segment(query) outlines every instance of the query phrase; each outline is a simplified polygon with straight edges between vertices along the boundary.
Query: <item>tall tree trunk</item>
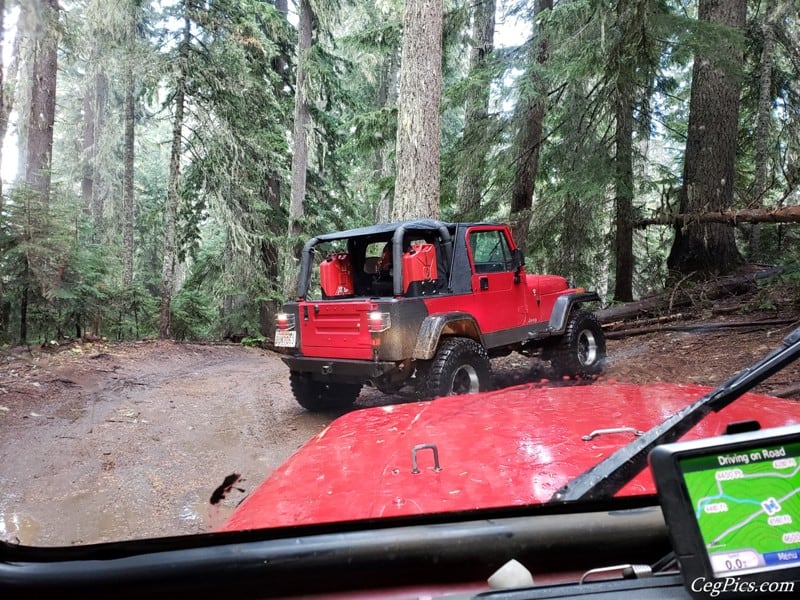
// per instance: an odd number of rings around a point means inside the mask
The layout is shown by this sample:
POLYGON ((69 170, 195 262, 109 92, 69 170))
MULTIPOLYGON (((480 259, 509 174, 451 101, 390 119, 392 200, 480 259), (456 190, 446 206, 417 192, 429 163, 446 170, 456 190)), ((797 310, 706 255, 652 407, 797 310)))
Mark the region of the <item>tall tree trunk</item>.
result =
MULTIPOLYGON (((42 218, 48 213, 51 176, 51 168, 57 73, 57 50, 59 7, 58 0, 39 0, 33 5, 23 6, 23 10, 30 10, 28 18, 33 19, 32 24, 29 55, 31 63, 31 74, 28 116, 24 144, 26 197, 28 220, 28 231, 25 235, 28 246, 32 246, 31 232, 37 228, 33 220, 42 218)), ((27 339, 27 309, 29 300, 31 271, 31 257, 28 251, 24 259, 22 291, 20 306, 20 342, 25 343, 27 339)))
POLYGON ((95 89, 93 84, 89 84, 84 92, 83 104, 82 125, 82 137, 81 144, 83 163, 82 167, 81 192, 83 202, 84 214, 92 216, 93 175, 94 177, 93 161, 96 144, 95 139, 95 89))
MULTIPOLYGON (((711 57, 699 55, 694 60, 688 133, 684 161, 683 184, 679 193, 680 213, 719 211, 732 207, 737 139, 740 84, 737 78, 728 74, 711 57)), ((720 224, 690 223, 682 228, 676 228, 674 241, 667 263, 669 268, 682 274, 726 273, 734 269, 742 260, 735 243, 733 227, 720 224)), ((741 30, 745 24, 746 0, 699 0, 699 19, 741 30)), ((741 65, 742 51, 732 45, 727 51, 741 65)))
MULTIPOLYGON (((285 222, 281 219, 273 218, 267 220, 268 235, 263 237, 260 246, 260 257, 268 285, 273 287, 266 292, 270 300, 260 300, 259 305, 259 330, 262 335, 269 336, 274 330, 274 319, 282 304, 276 299, 280 292, 280 249, 276 241, 285 233, 285 222)), ((276 169, 269 169, 266 175, 262 195, 271 215, 281 215, 281 204, 282 178, 276 169)), ((289 86, 288 76, 289 57, 281 53, 273 62, 273 67, 278 74, 278 83, 274 87, 276 97, 280 97, 289 86)), ((288 20, 288 0, 277 0, 275 4, 276 9, 288 20)))
MULTIPOLYGON (((81 182, 81 192, 84 203, 85 213, 90 216, 93 227, 93 239, 97 240, 103 229, 103 216, 105 196, 105 189, 102 182, 103 178, 98 163, 98 154, 99 142, 105 122, 108 91, 108 80, 104 73, 96 72, 85 92, 83 106, 82 148, 83 156, 83 176, 81 182)), ((96 61, 98 57, 95 52, 92 60, 96 61)))
POLYGON ((38 196, 44 207, 49 204, 51 157, 52 159, 53 130, 55 118, 55 103, 57 68, 57 44, 58 0, 39 0, 33 10, 37 11, 37 21, 33 43, 33 69, 26 146, 26 161, 25 182, 29 190, 38 196))
MULTIPOLYGON (((271 234, 262 238, 260 246, 260 259, 265 271, 266 280, 273 288, 268 291, 268 296, 274 298, 279 294, 280 269, 280 249, 275 240, 279 238, 280 232, 272 229, 271 234)), ((265 336, 270 335, 274 330, 274 319, 282 304, 276 299, 262 300, 259 304, 259 323, 260 333, 265 336)), ((267 177, 263 194, 265 200, 272 214, 280 214, 281 178, 275 173, 271 173, 267 177)), ((277 221, 270 226, 274 227, 279 223, 277 221)))
MULTIPOLYGON (((509 218, 514 238, 518 246, 525 252, 530 225, 531 212, 542 139, 543 122, 546 108, 546 91, 539 75, 540 68, 549 58, 548 39, 540 37, 537 43, 532 43, 528 69, 525 76, 532 80, 532 95, 518 104, 515 117, 518 127, 513 153, 515 160, 515 171, 509 218)), ((545 10, 552 10, 553 0, 536 0, 534 4, 534 18, 545 10)))
MULTIPOLYGON (((397 105, 398 89, 396 81, 400 65, 399 49, 392 48, 386 55, 381 73, 381 78, 378 90, 378 107, 383 108, 397 105)), ((383 180, 386 180, 394 174, 395 166, 391 156, 392 148, 383 147, 376 151, 375 166, 375 174, 383 180)), ((387 222, 391 219, 392 205, 392 193, 388 190, 382 192, 375 210, 374 221, 380 223, 387 222)))
POLYGON ((438 218, 440 214, 439 200, 440 188, 440 111, 442 76, 442 44, 443 0, 418 0, 406 4, 403 29, 403 44, 400 73, 400 86, 398 104, 396 152, 396 176, 392 220, 400 220, 418 218, 438 218))
POLYGON ((288 233, 290 244, 284 262, 284 288, 287 295, 292 295, 296 287, 297 273, 297 263, 302 246, 298 243, 302 236, 302 226, 301 221, 305 213, 304 200, 306 192, 308 160, 308 132, 311 122, 310 111, 306 95, 306 87, 307 63, 313 39, 313 32, 315 17, 309 0, 299 0, 299 23, 297 56, 292 165, 288 233))
POLYGON ((635 91, 637 34, 643 30, 646 2, 638 0, 632 8, 626 0, 619 0, 617 7, 617 22, 621 37, 616 55, 615 120, 616 124, 614 165, 615 173, 615 271, 614 300, 621 302, 633 301, 633 275, 634 265, 633 242, 633 203, 634 187, 633 164, 633 138, 635 91))
POLYGON ((293 149, 289 221, 289 235, 294 238, 301 234, 300 220, 304 214, 304 199, 306 191, 308 160, 308 129, 311 121, 310 112, 306 96, 306 81, 307 63, 312 42, 314 19, 314 14, 309 0, 300 0, 299 7, 299 21, 295 99, 293 149))
POLYGON ((470 79, 474 82, 468 93, 465 109, 463 142, 465 158, 464 165, 459 174, 458 187, 458 212, 463 218, 474 214, 480 208, 482 181, 486 164, 485 146, 485 136, 489 105, 490 80, 486 75, 487 64, 493 48, 496 6, 494 0, 481 0, 474 5, 472 17, 472 46, 470 52, 470 79))
POLYGON ((175 110, 173 124, 168 187, 164 215, 163 260, 162 265, 160 318, 159 325, 159 336, 163 339, 171 337, 171 308, 172 296, 175 285, 176 262, 177 258, 176 243, 176 229, 177 209, 180 195, 181 175, 180 165, 182 145, 182 135, 185 105, 186 82, 191 34, 191 24, 188 14, 187 1, 183 1, 184 24, 183 37, 179 51, 178 70, 175 89, 175 110))
MULTIPOLYGON (((774 63, 774 50, 775 36, 774 23, 775 17, 773 0, 766 0, 764 11, 764 20, 762 25, 763 39, 763 45, 760 62, 760 76, 759 95, 755 135, 756 150, 754 163, 755 171, 752 196, 751 208, 758 208, 763 206, 764 196, 767 190, 768 151, 772 105, 772 70, 774 63)), ((761 228, 760 224, 752 224, 750 231, 750 236, 748 248, 748 259, 752 261, 758 260, 761 228)))
MULTIPOLYGON (((122 204, 123 258, 123 284, 126 288, 131 285, 133 280, 134 236, 134 179, 135 107, 134 78, 131 66, 126 76, 124 120, 124 149, 123 158, 124 166, 122 204)), ((171 157, 170 168, 170 194, 173 193, 172 174, 179 178, 179 172, 173 173, 173 157, 171 157)), ((177 200, 168 200, 168 205, 177 205, 177 200)), ((174 231, 174 209, 172 217, 173 223, 172 228, 174 231)), ((178 138, 178 154, 180 151, 180 140, 178 138)), ((184 108, 181 106, 181 116, 184 108)), ((180 138, 180 129, 177 134, 180 138)), ((178 117, 176 109, 176 122, 178 117)))

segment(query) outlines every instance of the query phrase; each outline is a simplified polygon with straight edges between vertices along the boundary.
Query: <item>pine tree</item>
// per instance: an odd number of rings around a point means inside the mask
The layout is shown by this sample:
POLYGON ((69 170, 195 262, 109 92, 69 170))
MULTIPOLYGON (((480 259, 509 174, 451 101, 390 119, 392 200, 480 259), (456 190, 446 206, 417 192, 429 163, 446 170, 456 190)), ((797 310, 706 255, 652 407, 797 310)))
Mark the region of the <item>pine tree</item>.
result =
POLYGON ((182 39, 178 51, 175 80, 173 105, 174 105, 168 188, 164 214, 160 317, 159 324, 159 334, 161 338, 170 338, 171 326, 171 315, 173 291, 176 285, 175 279, 177 256, 176 224, 181 182, 181 163, 187 76, 192 25, 188 12, 188 0, 183 0, 181 5, 183 13, 182 39))
MULTIPOLYGON (((695 57, 693 72, 688 134, 684 159, 683 182, 679 196, 680 212, 706 212, 723 210, 732 207, 738 125, 740 81, 732 70, 742 61, 741 32, 745 24, 746 0, 699 0, 699 19, 728 28, 730 41, 724 46, 728 61, 727 69, 721 64, 720 49, 716 50, 716 56, 704 54, 695 57)), ((668 267, 682 274, 701 273, 727 273, 741 263, 732 228, 726 225, 689 223, 675 229, 675 238, 668 260, 668 267)))

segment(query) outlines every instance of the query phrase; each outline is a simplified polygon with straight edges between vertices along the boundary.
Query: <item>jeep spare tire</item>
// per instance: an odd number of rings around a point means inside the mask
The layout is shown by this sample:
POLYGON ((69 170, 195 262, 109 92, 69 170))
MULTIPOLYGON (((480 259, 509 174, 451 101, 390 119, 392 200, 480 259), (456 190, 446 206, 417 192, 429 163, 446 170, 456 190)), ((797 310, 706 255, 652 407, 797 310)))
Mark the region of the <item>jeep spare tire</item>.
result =
POLYGON ((489 358, 485 348, 470 338, 453 337, 443 339, 440 344, 428 370, 425 385, 425 396, 430 398, 442 396, 469 394, 488 390, 491 382, 491 370, 489 358))

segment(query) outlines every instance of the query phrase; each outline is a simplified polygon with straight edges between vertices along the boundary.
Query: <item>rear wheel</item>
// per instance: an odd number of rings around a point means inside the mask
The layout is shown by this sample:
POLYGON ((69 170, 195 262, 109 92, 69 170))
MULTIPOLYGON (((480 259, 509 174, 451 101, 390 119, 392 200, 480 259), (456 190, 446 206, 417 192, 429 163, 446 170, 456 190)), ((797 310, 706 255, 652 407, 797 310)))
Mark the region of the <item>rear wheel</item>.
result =
POLYGON ((593 314, 582 311, 572 313, 562 338, 552 355, 551 364, 557 376, 562 377, 590 378, 603 372, 606 356, 606 346, 604 334, 598 320, 593 314))
POLYGON ((476 393, 489 389, 491 378, 491 369, 488 355, 484 347, 470 338, 445 338, 440 344, 435 356, 426 372, 424 388, 426 397, 433 397, 476 393))
POLYGON ((314 380, 309 373, 290 371, 290 378, 291 388, 297 402, 309 411, 316 411, 337 408, 345 408, 353 405, 361 390, 361 384, 355 384, 324 382, 314 380))

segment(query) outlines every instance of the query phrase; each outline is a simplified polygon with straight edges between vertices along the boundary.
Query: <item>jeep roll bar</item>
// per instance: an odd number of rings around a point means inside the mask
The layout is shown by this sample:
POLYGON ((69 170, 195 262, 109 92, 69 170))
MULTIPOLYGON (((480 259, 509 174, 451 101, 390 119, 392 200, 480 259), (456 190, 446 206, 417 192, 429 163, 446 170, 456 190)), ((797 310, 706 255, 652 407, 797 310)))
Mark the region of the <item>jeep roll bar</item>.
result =
MULTIPOLYGON (((369 237, 392 232, 393 265, 402 265, 403 243, 405 234, 410 231, 438 231, 441 241, 441 246, 444 256, 445 264, 450 268, 452 257, 452 240, 447 224, 441 221, 432 219, 420 219, 398 223, 382 224, 316 236, 308 240, 303 247, 301 254, 300 272, 298 279, 297 298, 302 299, 307 295, 310 282, 311 269, 313 261, 314 247, 321 242, 344 240, 355 237, 369 237)), ((403 283, 401 269, 395 268, 393 275, 393 295, 398 296, 403 294, 403 283)))
MULTIPOLYGON (((406 232, 410 230, 419 229, 420 220, 400 224, 395 231, 392 238, 392 256, 394 265, 401 265, 404 250, 403 245, 406 232)), ((437 221, 430 220, 424 222, 427 230, 433 226, 438 230, 441 240, 441 247, 444 254, 444 260, 449 272, 452 256, 452 240, 448 229, 444 223, 437 221)), ((402 268, 395 268, 393 271, 393 295, 398 296, 404 294, 402 268)))

